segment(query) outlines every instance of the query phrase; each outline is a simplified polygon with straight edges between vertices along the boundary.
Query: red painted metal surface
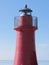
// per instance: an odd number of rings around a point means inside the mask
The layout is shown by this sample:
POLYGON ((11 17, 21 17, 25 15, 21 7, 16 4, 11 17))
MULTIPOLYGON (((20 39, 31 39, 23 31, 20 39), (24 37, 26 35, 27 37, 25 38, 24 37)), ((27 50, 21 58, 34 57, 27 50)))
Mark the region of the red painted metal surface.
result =
POLYGON ((17 26, 13 28, 17 31, 16 34, 17 32, 16 39, 16 47, 14 61, 14 65, 37 65, 36 51, 35 46, 35 33, 36 27, 32 26, 32 16, 21 16, 20 15, 19 19, 18 23, 19 22, 18 26, 17 26))

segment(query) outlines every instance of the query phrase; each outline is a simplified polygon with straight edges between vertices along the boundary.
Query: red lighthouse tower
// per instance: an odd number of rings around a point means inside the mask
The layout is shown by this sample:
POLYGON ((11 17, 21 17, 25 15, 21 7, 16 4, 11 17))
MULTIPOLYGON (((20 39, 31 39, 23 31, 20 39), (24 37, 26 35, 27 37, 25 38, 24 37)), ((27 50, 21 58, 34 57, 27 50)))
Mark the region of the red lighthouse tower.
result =
POLYGON ((37 30, 37 17, 32 17, 31 12, 33 11, 31 9, 27 7, 27 5, 24 6, 26 7, 18 11, 23 13, 18 17, 18 21, 16 21, 16 17, 14 23, 15 21, 14 31, 15 29, 17 33, 16 36, 16 47, 14 61, 14 65, 38 65, 37 62, 36 54, 35 43, 35 30, 37 30), (18 22, 18 24, 15 23, 18 22))

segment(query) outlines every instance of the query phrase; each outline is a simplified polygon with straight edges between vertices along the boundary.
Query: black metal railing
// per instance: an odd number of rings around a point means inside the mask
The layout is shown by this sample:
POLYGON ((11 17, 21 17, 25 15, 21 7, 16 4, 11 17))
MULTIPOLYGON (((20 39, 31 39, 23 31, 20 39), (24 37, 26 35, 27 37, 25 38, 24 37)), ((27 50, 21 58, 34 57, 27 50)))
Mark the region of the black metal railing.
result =
MULTIPOLYGON (((38 18, 35 16, 33 16, 32 19, 32 26, 38 28, 38 18)), ((14 26, 18 26, 19 24, 18 17, 14 17, 14 26)))

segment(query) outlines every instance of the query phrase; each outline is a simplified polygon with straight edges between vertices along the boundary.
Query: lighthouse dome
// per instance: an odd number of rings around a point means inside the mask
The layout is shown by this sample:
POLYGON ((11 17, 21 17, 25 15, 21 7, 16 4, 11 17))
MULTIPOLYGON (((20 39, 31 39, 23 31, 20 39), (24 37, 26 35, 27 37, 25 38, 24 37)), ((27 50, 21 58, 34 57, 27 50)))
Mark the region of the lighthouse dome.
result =
POLYGON ((27 5, 25 5, 25 7, 22 9, 18 11, 22 13, 21 14, 20 16, 29 15, 31 15, 32 10, 31 9, 27 7, 27 5))

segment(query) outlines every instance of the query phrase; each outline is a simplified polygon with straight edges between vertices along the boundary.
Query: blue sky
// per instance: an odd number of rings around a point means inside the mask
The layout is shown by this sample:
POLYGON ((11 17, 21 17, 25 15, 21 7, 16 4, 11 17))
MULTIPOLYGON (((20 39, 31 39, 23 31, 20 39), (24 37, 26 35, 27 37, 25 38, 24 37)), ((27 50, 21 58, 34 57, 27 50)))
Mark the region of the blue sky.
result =
POLYGON ((16 39, 16 33, 13 29, 14 25, 14 16, 17 16, 18 18, 19 14, 18 10, 24 7, 25 4, 27 4, 29 8, 30 7, 33 11, 32 15, 35 16, 39 17, 38 18, 38 31, 37 29, 35 36, 36 34, 35 40, 36 38, 36 47, 37 59, 40 60, 49 60, 49 0, 0 0, 0 60, 7 60, 5 59, 9 60, 13 60, 14 58, 15 47, 16 39))

